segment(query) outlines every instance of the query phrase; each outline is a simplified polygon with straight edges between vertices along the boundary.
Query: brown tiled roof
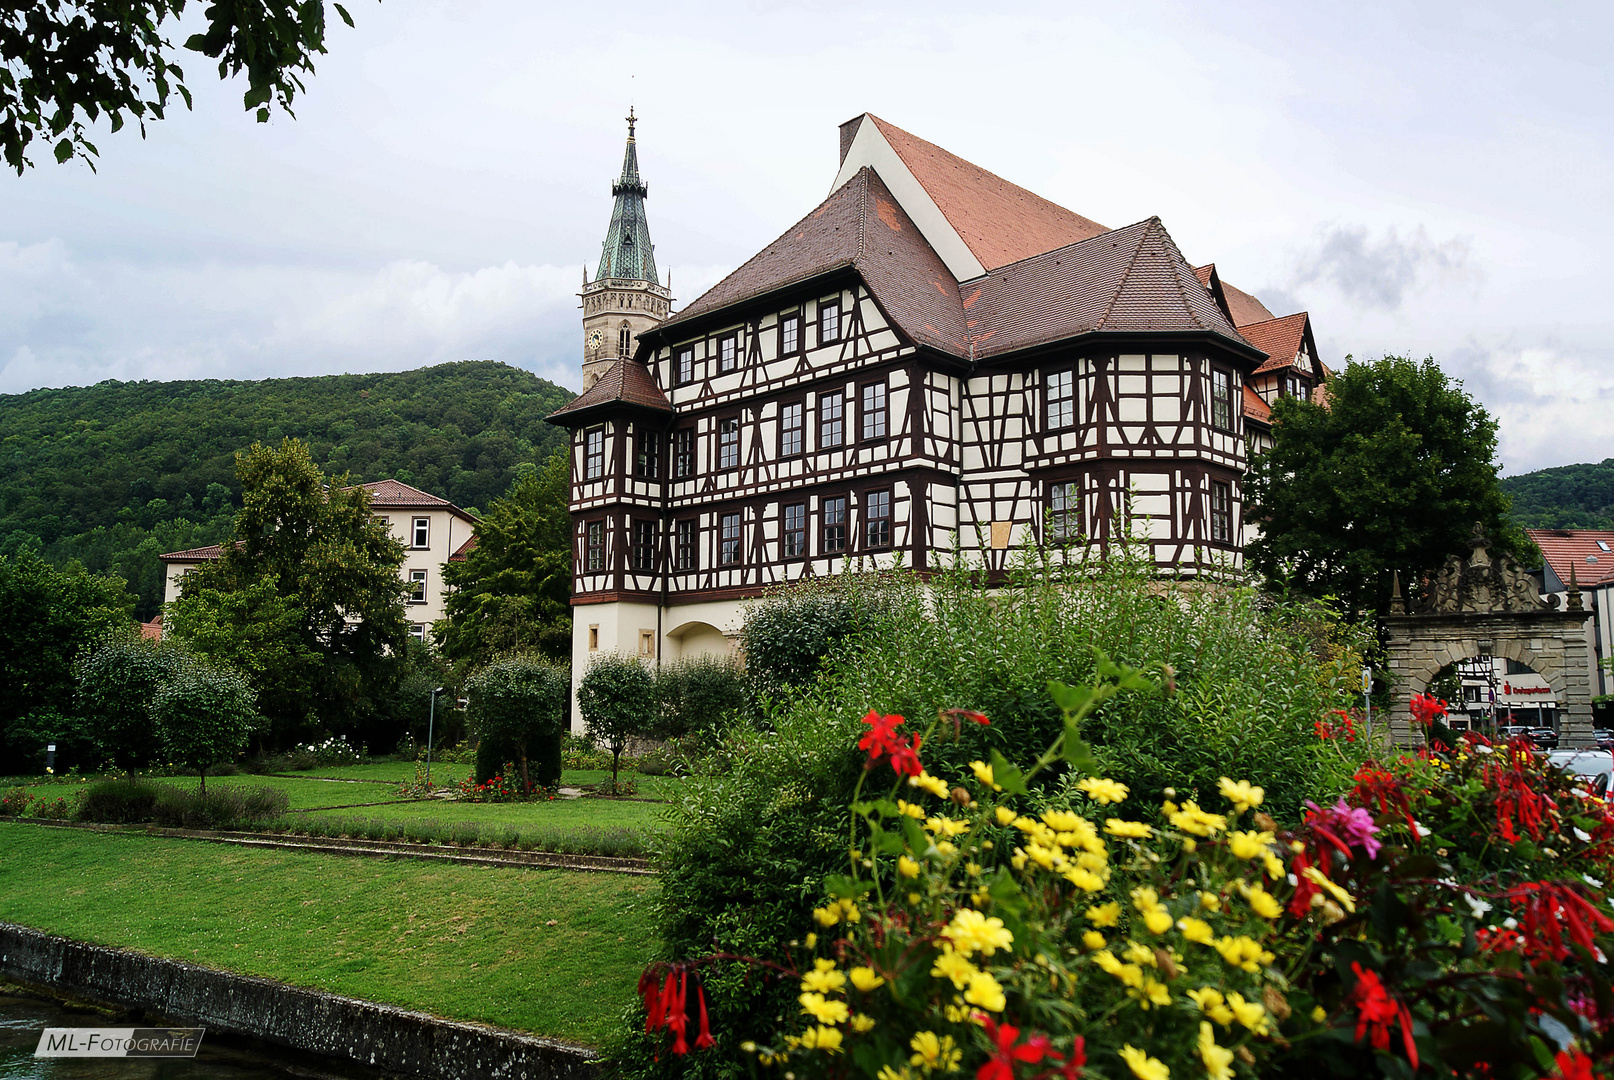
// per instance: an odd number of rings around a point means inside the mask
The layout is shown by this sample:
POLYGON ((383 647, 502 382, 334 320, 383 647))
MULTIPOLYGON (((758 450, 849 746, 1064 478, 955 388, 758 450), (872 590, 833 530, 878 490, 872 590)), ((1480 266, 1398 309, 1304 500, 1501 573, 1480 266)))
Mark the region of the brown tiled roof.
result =
POLYGON ((1262 351, 1268 354, 1269 359, 1258 368, 1256 374, 1292 366, 1305 341, 1309 315, 1304 312, 1258 323, 1240 325, 1238 329, 1241 335, 1262 351))
POLYGON ((658 332, 744 300, 844 268, 855 268, 883 307, 911 338, 960 356, 967 353, 963 308, 956 281, 876 173, 867 166, 783 235, 660 327, 658 332))
POLYGON ((1235 325, 1241 328, 1247 325, 1269 321, 1276 317, 1254 296, 1229 284, 1223 279, 1220 283, 1235 325))
POLYGON ((1247 382, 1243 387, 1243 414, 1246 418, 1268 426, 1271 424, 1271 408, 1247 382))
POLYGON ((162 619, 160 614, 149 622, 137 623, 141 638, 145 640, 152 640, 161 641, 163 637, 162 619))
POLYGON ((1527 534, 1540 548, 1547 563, 1563 583, 1568 584, 1572 569, 1577 584, 1582 587, 1601 585, 1614 581, 1614 551, 1604 551, 1598 544, 1598 540, 1614 549, 1614 531, 1602 530, 1548 530, 1528 529, 1527 534))
POLYGON ((959 286, 970 315, 967 327, 981 357, 1089 333, 1207 332, 1219 335, 1246 352, 1249 348, 1182 255, 1158 218, 1151 218, 999 269, 984 278, 959 286))
POLYGON ((166 562, 204 562, 218 560, 222 555, 222 546, 216 544, 197 548, 178 551, 161 555, 160 560, 166 562))
POLYGON ((473 533, 470 537, 455 550, 450 556, 449 561, 464 561, 469 553, 477 547, 477 536, 473 533))
POLYGON ((1001 267, 1108 231, 1106 227, 1047 200, 868 113, 882 135, 981 264, 989 269, 1001 267))
POLYGON ((387 507, 404 508, 434 508, 457 509, 451 502, 394 479, 386 479, 378 481, 362 483, 356 486, 370 492, 372 506, 379 508, 387 507))
POLYGON ((548 416, 549 420, 560 423, 559 417, 575 418, 575 414, 580 414, 619 404, 655 411, 672 413, 672 407, 646 367, 634 359, 620 358, 613 362, 595 383, 575 399, 548 416))

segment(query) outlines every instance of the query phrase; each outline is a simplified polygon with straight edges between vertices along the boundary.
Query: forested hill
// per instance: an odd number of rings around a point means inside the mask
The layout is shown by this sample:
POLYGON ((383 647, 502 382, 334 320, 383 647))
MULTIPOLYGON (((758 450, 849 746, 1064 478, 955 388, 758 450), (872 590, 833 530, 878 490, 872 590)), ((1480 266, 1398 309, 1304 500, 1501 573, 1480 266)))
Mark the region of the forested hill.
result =
POLYGON ((1569 528, 1614 529, 1614 457, 1595 464, 1577 464, 1547 469, 1501 480, 1501 487, 1511 496, 1513 515, 1528 528, 1569 528))
POLYGON ((483 507, 508 488, 520 463, 540 461, 564 442, 564 432, 543 419, 574 396, 569 390, 503 363, 469 361, 398 373, 239 381, 105 382, 91 387, 38 390, 0 398, 0 554, 37 541, 55 562, 77 557, 92 569, 121 572, 141 598, 139 614, 150 618, 160 601, 161 573, 156 554, 221 539, 239 502, 233 455, 253 442, 294 436, 309 441, 315 458, 331 475, 349 471, 356 482, 393 477, 467 507, 483 507))

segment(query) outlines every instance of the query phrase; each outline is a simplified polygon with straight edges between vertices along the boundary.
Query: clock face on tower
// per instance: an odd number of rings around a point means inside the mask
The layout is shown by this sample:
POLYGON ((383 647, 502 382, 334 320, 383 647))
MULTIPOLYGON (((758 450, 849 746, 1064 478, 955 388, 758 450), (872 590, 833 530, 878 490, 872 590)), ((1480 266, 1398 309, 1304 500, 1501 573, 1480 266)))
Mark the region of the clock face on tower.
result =
POLYGON ((596 329, 589 337, 588 342, 590 351, 597 351, 600 346, 602 338, 600 331, 596 329))

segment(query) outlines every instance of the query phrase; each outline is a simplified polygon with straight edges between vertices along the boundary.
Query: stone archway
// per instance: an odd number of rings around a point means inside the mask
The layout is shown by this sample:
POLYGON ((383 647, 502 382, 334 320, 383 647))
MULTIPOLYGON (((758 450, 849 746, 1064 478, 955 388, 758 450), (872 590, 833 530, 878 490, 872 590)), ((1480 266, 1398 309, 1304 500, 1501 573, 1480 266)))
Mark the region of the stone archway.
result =
POLYGON ((1560 747, 1585 748, 1593 745, 1590 675, 1585 635, 1589 614, 1584 610, 1579 590, 1572 584, 1563 611, 1556 595, 1543 599, 1532 577, 1512 560, 1488 556, 1489 541, 1476 523, 1468 559, 1452 555, 1442 569, 1426 577, 1420 597, 1409 612, 1397 577, 1390 615, 1386 617, 1390 674, 1400 683, 1390 713, 1392 737, 1399 742, 1416 742, 1409 705, 1411 695, 1424 692, 1441 668, 1475 656, 1504 657, 1528 665, 1547 681, 1561 707, 1560 747))

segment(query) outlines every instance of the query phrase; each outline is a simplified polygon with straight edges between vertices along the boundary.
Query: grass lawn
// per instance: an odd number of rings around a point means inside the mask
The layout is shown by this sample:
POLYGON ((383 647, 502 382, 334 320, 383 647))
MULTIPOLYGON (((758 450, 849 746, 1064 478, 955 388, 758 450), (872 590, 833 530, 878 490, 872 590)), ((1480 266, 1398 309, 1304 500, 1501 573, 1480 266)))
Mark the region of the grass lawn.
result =
POLYGON ((0 919, 95 943, 114 945, 462 1020, 477 1021, 597 1046, 628 1001, 651 944, 648 905, 657 884, 643 877, 365 859, 216 847, 191 842, 0 823, 0 919))

